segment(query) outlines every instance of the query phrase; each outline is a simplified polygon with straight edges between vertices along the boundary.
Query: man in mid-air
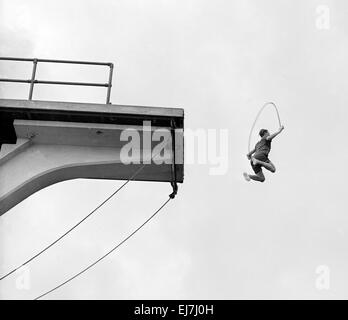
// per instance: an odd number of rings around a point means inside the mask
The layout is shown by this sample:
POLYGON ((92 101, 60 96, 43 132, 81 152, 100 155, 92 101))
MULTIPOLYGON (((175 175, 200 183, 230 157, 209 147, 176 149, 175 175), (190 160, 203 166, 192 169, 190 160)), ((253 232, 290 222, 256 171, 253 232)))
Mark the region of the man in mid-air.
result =
POLYGON ((253 170, 256 175, 251 175, 244 172, 243 174, 246 181, 255 180, 253 181, 265 182, 265 177, 262 170, 262 167, 274 173, 276 169, 273 163, 269 160, 268 156, 270 152, 271 148, 271 144, 272 140, 284 130, 284 126, 281 126, 278 131, 271 135, 268 130, 264 129, 260 129, 259 135, 261 136, 261 140, 256 144, 254 149, 250 151, 247 155, 247 157, 250 161, 253 170))

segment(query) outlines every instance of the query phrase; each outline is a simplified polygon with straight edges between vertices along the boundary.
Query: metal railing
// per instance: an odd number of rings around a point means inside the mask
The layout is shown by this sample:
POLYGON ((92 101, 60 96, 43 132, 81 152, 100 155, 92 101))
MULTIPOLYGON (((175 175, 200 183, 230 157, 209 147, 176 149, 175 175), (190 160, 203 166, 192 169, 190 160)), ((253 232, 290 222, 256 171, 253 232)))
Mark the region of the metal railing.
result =
POLYGON ((78 61, 62 60, 41 59, 35 58, 22 58, 4 57, 0 57, 0 61, 11 61, 32 62, 33 64, 31 79, 18 79, 0 78, 0 82, 6 82, 25 83, 30 84, 29 93, 29 100, 32 100, 34 87, 35 84, 45 84, 68 85, 85 86, 102 87, 106 87, 107 91, 106 104, 110 104, 110 99, 112 84, 113 70, 114 66, 113 63, 101 62, 78 61), (80 82, 52 81, 38 80, 37 81, 36 76, 37 66, 39 62, 44 63, 50 63, 73 64, 89 65, 102 66, 109 66, 109 76, 108 83, 102 83, 80 82))

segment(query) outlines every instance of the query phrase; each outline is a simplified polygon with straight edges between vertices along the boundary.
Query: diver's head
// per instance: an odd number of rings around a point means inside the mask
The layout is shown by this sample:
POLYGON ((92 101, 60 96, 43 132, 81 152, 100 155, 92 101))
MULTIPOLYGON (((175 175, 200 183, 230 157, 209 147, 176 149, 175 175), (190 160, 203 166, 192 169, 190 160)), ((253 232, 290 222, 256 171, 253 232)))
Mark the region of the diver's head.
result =
POLYGON ((259 133, 260 137, 263 138, 268 137, 270 134, 268 130, 266 129, 261 129, 259 133))

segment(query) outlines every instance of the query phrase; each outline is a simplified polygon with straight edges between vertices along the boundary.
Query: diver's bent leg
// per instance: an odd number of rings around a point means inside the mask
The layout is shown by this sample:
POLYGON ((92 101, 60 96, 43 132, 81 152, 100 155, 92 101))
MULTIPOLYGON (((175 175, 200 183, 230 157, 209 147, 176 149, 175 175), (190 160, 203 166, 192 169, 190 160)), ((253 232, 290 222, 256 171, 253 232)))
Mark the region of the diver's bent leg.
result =
POLYGON ((274 164, 270 161, 269 160, 268 165, 270 165, 272 169, 268 171, 272 171, 270 172, 274 173, 276 172, 276 168, 274 164))
POLYGON ((258 164, 265 168, 266 169, 274 173, 275 171, 276 173, 276 169, 274 165, 271 161, 267 162, 264 162, 255 158, 254 159, 254 163, 258 164))
POLYGON ((255 181, 263 182, 265 181, 265 177, 262 171, 259 172, 255 175, 249 175, 249 178, 255 181))

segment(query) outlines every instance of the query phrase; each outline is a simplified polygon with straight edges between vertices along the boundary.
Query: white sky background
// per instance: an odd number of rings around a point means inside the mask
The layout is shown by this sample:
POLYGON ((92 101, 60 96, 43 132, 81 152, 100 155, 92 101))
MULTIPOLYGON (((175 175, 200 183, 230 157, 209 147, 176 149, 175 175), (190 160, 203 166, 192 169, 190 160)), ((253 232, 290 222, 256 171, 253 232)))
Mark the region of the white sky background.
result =
MULTIPOLYGON (((209 175, 210 165, 186 165, 185 183, 180 186, 178 197, 149 225, 119 250, 82 276, 47 297, 54 299, 208 299, 270 298, 293 299, 348 298, 348 224, 345 181, 347 111, 346 83, 348 63, 347 23, 348 7, 346 1, 313 0, 193 1, 86 1, 0 0, 0 55, 7 56, 116 62, 112 102, 118 104, 183 107, 185 111, 185 129, 229 129, 229 169, 224 176, 209 175), (278 169, 277 174, 266 173, 266 184, 246 183, 242 178, 242 171, 251 169, 245 156, 250 126, 259 108, 269 99, 277 103, 286 129, 274 143, 270 157, 278 169), (330 267, 330 290, 318 290, 316 268, 321 265, 330 267), (330 28, 322 31, 316 27, 318 5, 327 5, 330 10, 330 28)), ((31 282, 29 291, 16 288, 16 274, 0 283, 0 297, 10 299, 33 299, 79 271, 125 237, 159 207, 171 191, 170 184, 133 182, 102 209, 74 232, 30 265, 31 282)), ((17 266, 68 229, 115 190, 121 181, 74 180, 58 184, 40 191, 0 217, 0 275, 17 266)), ((106 90, 72 87, 36 86, 34 99, 97 102, 104 102, 106 90)), ((79 81, 98 81, 107 77, 106 69, 39 65, 38 78, 79 81)), ((0 98, 27 98, 26 85, 1 84, 0 98)), ((30 76, 30 66, 1 63, 1 76, 30 76)), ((276 129, 276 118, 270 110, 260 119, 276 129)))

